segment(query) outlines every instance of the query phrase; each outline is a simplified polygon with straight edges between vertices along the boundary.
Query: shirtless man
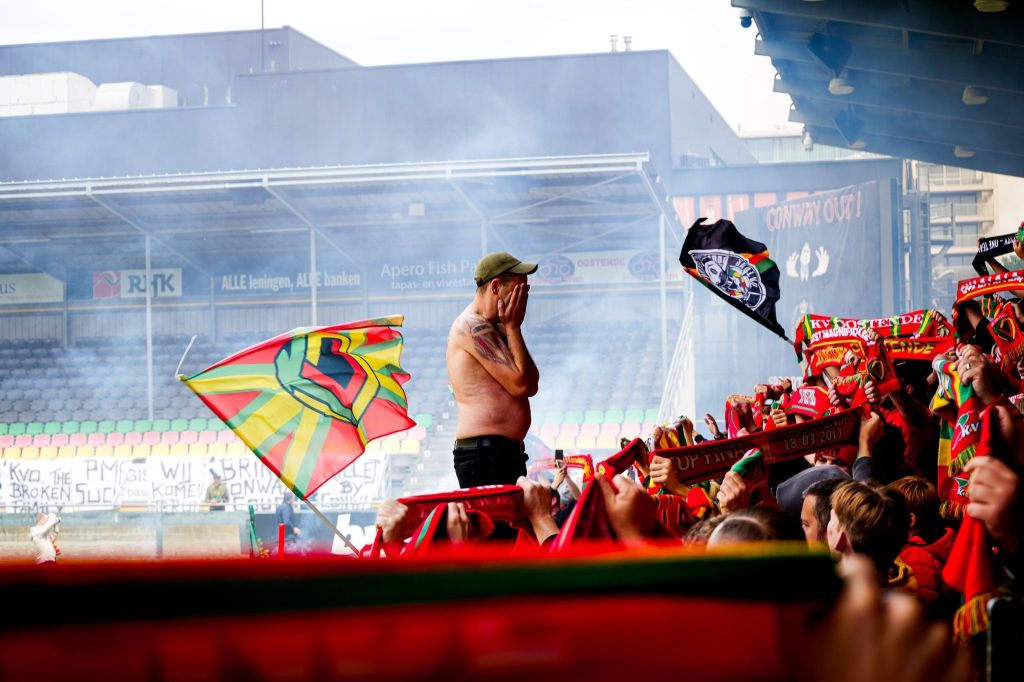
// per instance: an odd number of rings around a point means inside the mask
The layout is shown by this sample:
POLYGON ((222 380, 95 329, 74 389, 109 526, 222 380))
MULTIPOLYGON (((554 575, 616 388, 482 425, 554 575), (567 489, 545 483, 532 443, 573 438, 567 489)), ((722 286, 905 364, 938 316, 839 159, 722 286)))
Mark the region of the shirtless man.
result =
POLYGON ((527 305, 529 287, 526 276, 537 270, 537 264, 523 263, 506 252, 488 254, 478 264, 475 275, 477 289, 474 299, 453 322, 448 339, 446 362, 456 401, 458 422, 454 452, 454 465, 460 486, 464 488, 491 484, 516 484, 519 477, 526 475, 526 457, 523 440, 531 424, 529 398, 537 393, 539 373, 527 350, 521 331, 527 305))

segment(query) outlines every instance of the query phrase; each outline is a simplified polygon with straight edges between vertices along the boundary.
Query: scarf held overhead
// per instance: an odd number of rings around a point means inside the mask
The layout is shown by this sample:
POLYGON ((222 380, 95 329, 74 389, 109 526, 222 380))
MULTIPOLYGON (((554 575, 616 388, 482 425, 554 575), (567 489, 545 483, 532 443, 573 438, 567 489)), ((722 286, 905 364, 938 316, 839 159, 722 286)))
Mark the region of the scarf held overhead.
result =
POLYGON ((988 238, 979 241, 978 250, 976 255, 971 264, 979 274, 983 276, 990 274, 987 269, 986 261, 993 258, 1013 252, 1013 243, 1024 230, 1024 224, 1022 224, 1022 229, 1015 232, 988 238))
POLYGON ((822 315, 808 314, 803 316, 797 325, 794 340, 794 349, 798 359, 802 358, 802 346, 809 342, 815 333, 824 330, 845 327, 873 329, 886 338, 915 338, 952 336, 953 332, 952 326, 940 318, 935 310, 923 309, 886 318, 864 319, 832 317, 822 315))
POLYGON ((755 448, 761 451, 764 464, 769 467, 782 462, 790 461, 811 453, 857 442, 861 414, 861 410, 849 410, 832 415, 728 440, 706 442, 693 446, 655 451, 657 455, 675 460, 677 464, 677 479, 684 484, 690 484, 722 476, 750 450, 755 448))
POLYGON ((956 306, 978 297, 1007 291, 1024 289, 1024 269, 960 280, 957 287, 957 296, 954 306, 954 314, 957 313, 956 306))
MULTIPOLYGON (((407 508, 405 527, 414 529, 406 539, 414 541, 403 550, 404 555, 421 553, 429 549, 438 535, 444 522, 448 503, 455 502, 464 504, 471 516, 477 517, 477 522, 493 530, 493 521, 505 522, 519 529, 521 534, 533 535, 522 507, 523 489, 514 485, 494 485, 402 498, 397 501, 407 508)), ((370 553, 370 558, 378 558, 383 547, 383 531, 379 526, 370 553)))

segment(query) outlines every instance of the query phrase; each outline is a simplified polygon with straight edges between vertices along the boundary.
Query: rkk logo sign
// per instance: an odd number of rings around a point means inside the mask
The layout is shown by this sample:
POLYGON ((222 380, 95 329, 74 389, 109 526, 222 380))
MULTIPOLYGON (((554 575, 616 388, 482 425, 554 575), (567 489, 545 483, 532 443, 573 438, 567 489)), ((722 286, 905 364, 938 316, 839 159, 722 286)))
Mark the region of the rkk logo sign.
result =
MULTIPOLYGON (((144 298, 146 294, 146 271, 142 269, 118 270, 93 272, 93 299, 111 299, 144 298)), ((153 298, 182 297, 182 270, 178 268, 155 268, 151 271, 152 294, 153 298)))

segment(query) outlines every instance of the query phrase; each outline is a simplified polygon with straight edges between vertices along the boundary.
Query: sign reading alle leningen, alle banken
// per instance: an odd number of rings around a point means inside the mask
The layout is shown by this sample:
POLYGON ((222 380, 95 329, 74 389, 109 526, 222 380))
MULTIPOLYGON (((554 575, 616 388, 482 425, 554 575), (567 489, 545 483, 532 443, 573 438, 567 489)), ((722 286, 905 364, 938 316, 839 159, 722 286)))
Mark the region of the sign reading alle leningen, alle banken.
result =
MULTIPOLYGON (((227 294, 244 294, 289 293, 299 290, 308 291, 311 287, 309 272, 301 271, 293 274, 275 274, 246 272, 222 274, 219 278, 219 292, 227 294)), ((317 288, 334 289, 357 288, 362 286, 362 278, 361 274, 342 271, 334 273, 330 272, 317 271, 317 288)))

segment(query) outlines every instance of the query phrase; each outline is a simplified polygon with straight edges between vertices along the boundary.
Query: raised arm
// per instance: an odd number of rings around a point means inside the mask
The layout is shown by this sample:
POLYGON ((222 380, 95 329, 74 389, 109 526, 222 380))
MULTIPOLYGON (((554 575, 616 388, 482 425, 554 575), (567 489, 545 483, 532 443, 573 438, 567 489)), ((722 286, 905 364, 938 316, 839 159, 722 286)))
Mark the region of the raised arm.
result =
POLYGON ((499 298, 498 305, 499 331, 504 333, 508 348, 516 367, 520 368, 525 378, 528 389, 526 395, 531 397, 538 392, 539 372, 527 349, 521 330, 521 326, 525 318, 528 299, 529 286, 525 284, 520 284, 515 286, 507 304, 499 298))
POLYGON ((520 327, 525 311, 525 293, 518 286, 513 293, 508 305, 499 305, 499 327, 479 315, 471 314, 464 317, 459 331, 461 346, 511 395, 518 398, 534 396, 538 389, 539 373, 525 346, 520 327))
POLYGON ((44 537, 49 534, 59 521, 59 518, 56 514, 50 513, 47 516, 47 520, 42 524, 31 529, 31 535, 34 537, 44 537))

